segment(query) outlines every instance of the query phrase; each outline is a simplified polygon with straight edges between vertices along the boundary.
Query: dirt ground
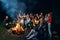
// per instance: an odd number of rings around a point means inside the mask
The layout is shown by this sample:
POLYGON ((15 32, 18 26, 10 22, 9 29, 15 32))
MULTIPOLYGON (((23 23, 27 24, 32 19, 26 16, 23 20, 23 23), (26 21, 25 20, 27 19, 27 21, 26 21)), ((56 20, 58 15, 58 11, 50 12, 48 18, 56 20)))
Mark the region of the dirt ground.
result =
MULTIPOLYGON (((13 34, 10 29, 7 29, 3 27, 0 27, 0 40, 26 40, 26 38, 25 38, 27 34, 25 33, 24 33, 20 35, 13 34)), ((54 30, 53 34, 53 38, 51 39, 56 40, 60 40, 59 35, 57 35, 57 34, 54 30)))

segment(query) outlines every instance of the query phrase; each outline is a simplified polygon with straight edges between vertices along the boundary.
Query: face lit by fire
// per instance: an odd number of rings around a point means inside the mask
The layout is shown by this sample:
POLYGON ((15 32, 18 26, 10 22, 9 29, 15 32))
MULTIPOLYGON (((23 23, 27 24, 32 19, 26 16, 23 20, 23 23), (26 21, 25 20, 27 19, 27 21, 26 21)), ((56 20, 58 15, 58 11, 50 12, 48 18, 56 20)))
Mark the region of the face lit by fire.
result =
POLYGON ((8 19, 8 16, 6 16, 6 19, 8 19))
POLYGON ((24 24, 22 23, 24 23, 24 19, 22 18, 20 21, 20 23, 24 24))

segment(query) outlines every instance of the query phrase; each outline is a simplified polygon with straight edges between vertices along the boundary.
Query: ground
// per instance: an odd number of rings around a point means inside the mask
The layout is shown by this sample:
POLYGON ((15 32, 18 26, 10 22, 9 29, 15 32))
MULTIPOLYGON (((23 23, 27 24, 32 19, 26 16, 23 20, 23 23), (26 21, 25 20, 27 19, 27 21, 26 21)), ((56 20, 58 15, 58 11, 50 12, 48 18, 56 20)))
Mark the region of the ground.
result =
MULTIPOLYGON (((9 29, 4 28, 6 27, 0 26, 0 40, 26 40, 25 36, 27 35, 24 33, 20 35, 18 35, 12 34, 11 30, 9 29)), ((58 36, 56 31, 53 31, 53 40, 60 40, 59 35, 58 36)))

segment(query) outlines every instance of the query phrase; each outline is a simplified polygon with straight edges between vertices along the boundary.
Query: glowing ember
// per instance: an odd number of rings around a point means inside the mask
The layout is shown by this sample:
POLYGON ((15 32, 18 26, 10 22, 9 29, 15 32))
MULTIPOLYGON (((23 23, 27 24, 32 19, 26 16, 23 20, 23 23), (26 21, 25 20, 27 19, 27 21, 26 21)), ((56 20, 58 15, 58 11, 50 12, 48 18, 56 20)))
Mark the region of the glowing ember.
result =
POLYGON ((19 34, 23 32, 24 32, 24 30, 22 26, 17 22, 15 27, 13 29, 12 27, 12 32, 17 33, 15 34, 19 34))

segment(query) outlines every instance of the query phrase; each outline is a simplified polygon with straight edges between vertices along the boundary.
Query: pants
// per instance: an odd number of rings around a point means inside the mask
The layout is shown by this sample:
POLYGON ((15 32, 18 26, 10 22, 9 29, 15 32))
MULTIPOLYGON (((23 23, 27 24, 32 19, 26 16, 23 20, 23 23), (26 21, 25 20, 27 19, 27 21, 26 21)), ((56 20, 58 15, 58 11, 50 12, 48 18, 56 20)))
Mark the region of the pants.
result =
POLYGON ((27 36, 28 38, 26 39, 30 39, 37 35, 37 32, 33 29, 32 28, 30 32, 27 36))
POLYGON ((51 23, 48 23, 48 32, 50 37, 52 37, 51 28, 51 23))

